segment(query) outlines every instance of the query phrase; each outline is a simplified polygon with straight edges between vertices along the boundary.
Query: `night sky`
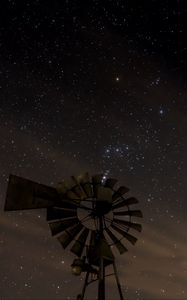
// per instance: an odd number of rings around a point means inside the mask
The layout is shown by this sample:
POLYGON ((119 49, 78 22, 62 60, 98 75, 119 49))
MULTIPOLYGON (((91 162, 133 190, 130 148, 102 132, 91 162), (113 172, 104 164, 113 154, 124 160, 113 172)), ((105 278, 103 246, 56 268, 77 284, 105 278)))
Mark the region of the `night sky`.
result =
MULTIPOLYGON (((8 178, 10 173, 42 183, 54 186, 62 179, 88 171, 91 175, 103 172, 106 176, 117 178, 120 184, 130 188, 130 194, 138 198, 140 202, 138 206, 144 213, 142 233, 137 235, 138 241, 135 246, 128 245, 129 252, 116 257, 119 275, 125 299, 147 300, 164 299, 187 299, 187 179, 187 136, 186 37, 185 20, 187 16, 187 2, 183 0, 115 1, 69 1, 35 1, 17 1, 9 0, 0 2, 0 258, 0 299, 26 299, 75 299, 81 288, 83 277, 73 277, 70 268, 74 255, 62 249, 61 245, 51 235, 45 216, 45 210, 10 212, 3 212, 8 178)), ((107 281, 107 300, 119 299, 114 279, 110 277, 107 281)), ((91 285, 86 294, 86 299, 96 299, 97 291, 91 285)))

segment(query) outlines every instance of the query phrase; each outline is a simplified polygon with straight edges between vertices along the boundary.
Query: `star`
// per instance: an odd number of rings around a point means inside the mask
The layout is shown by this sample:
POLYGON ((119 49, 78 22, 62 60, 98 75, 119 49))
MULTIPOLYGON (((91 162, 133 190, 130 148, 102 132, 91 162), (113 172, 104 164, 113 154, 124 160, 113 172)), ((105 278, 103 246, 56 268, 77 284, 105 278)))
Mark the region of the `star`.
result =
POLYGON ((159 110, 159 114, 162 115, 164 114, 164 110, 162 108, 159 110))

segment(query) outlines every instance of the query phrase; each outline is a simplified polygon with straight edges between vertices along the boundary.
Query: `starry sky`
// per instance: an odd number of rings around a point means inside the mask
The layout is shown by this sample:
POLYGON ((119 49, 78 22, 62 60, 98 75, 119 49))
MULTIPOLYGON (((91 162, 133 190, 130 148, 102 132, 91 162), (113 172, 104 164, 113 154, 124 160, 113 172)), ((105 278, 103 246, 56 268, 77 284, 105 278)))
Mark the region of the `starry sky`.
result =
MULTIPOLYGON (((8 178, 10 173, 49 185, 54 186, 64 178, 88 171, 92 174, 103 173, 107 176, 117 178, 120 184, 129 186, 131 195, 140 199, 139 207, 144 213, 143 229, 136 246, 128 246, 129 252, 116 257, 119 275, 125 299, 147 300, 164 299, 187 299, 187 186, 186 182, 187 172, 187 143, 186 136, 187 132, 186 43, 185 20, 187 12, 187 4, 185 0, 113 1, 74 1, 66 0, 24 1, 9 0, 0 2, 0 255, 1 259, 0 286, 0 300, 15 299, 74 299, 81 289, 83 277, 76 278, 71 274, 70 265, 74 257, 70 252, 64 251, 56 239, 52 238, 45 217, 45 210, 10 212, 3 212, 8 178)), ((119 299, 114 280, 111 276, 107 281, 107 300, 119 299)), ((96 299, 97 293, 93 284, 86 294, 87 299, 96 299)))

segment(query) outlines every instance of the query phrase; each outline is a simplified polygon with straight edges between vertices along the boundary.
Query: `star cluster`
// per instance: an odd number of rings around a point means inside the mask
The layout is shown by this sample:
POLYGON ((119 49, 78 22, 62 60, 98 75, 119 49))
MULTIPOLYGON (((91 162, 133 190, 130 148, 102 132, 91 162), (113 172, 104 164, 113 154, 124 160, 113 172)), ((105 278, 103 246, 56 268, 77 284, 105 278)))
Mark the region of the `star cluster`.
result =
MULTIPOLYGON (((35 181, 54 186, 64 178, 87 171, 94 174, 103 172, 103 181, 108 177, 118 178, 121 185, 127 185, 130 189, 130 193, 138 198, 144 215, 142 232, 136 247, 129 248, 129 252, 122 256, 117 256, 117 263, 124 296, 129 299, 187 299, 187 272, 186 189, 187 163, 186 159, 187 147, 186 137, 187 125, 186 50, 186 34, 185 23, 187 7, 185 1, 128 1, 27 1, 19 2, 10 0, 0 4, 0 138, 0 185, 1 189, 0 236, 1 269, 0 282, 1 300, 16 299, 74 299, 83 283, 83 276, 77 279, 71 275, 70 266, 74 257, 70 252, 62 250, 60 246, 50 235, 43 210, 5 213, 3 210, 9 173, 12 173, 35 181)), ((114 281, 111 277, 107 283, 108 299, 118 299, 114 281)), ((96 296, 94 287, 90 287, 89 293, 96 296)))

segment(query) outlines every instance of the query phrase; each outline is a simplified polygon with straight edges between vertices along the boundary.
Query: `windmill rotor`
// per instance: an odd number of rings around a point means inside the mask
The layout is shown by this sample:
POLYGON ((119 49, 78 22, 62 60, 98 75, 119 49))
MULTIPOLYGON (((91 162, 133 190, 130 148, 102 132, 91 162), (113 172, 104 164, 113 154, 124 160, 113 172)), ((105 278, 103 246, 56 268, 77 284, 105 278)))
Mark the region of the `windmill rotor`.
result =
MULTIPOLYGON (((47 218, 52 235, 58 235, 57 237, 63 248, 66 249, 69 245, 71 246, 70 251, 79 257, 81 256, 86 247, 90 247, 92 232, 99 232, 100 221, 102 223, 103 233, 103 237, 109 246, 115 246, 119 253, 121 254, 127 251, 127 247, 122 240, 129 242, 134 245, 137 239, 134 235, 129 233, 130 230, 141 232, 142 228, 140 224, 132 221, 133 218, 142 218, 143 216, 141 211, 136 209, 131 209, 131 205, 139 203, 137 199, 132 197, 131 198, 125 197, 129 190, 126 186, 121 186, 117 189, 114 188, 118 180, 110 178, 103 180, 103 174, 97 174, 91 177, 87 172, 77 177, 72 176, 69 180, 59 183, 57 190, 62 199, 66 199, 74 207, 63 209, 63 205, 47 208, 47 218)), ((95 239, 94 244, 95 246, 97 244, 95 239)))

